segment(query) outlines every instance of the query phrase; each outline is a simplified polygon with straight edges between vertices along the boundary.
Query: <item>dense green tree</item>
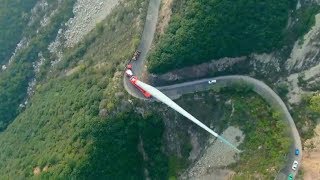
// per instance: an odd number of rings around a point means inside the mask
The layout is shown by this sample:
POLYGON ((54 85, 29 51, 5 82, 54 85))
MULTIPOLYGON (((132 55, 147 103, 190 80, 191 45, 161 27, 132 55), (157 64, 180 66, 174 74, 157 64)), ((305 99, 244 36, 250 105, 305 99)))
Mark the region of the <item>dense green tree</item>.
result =
POLYGON ((93 147, 88 160, 77 172, 80 173, 75 175, 82 178, 101 179, 135 179, 139 180, 145 178, 144 170, 147 169, 152 179, 167 179, 168 169, 168 159, 162 151, 162 138, 164 129, 163 122, 158 118, 154 116, 150 116, 144 119, 132 111, 127 112, 122 112, 115 117, 94 125, 93 140, 93 147), (142 150, 148 158, 144 159, 142 150))
POLYGON ((320 94, 318 94, 313 96, 312 96, 310 100, 310 108, 315 112, 320 113, 320 94))

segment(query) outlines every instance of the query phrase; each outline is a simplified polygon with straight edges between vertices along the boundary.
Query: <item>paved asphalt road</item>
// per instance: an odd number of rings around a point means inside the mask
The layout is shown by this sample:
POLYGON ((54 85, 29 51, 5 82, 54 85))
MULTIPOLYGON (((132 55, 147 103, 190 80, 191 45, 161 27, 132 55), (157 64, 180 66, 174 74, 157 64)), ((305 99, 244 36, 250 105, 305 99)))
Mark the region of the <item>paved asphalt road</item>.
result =
MULTIPOLYGON (((240 76, 235 75, 231 76, 224 76, 220 77, 203 79, 194 81, 177 84, 168 86, 158 87, 157 88, 171 98, 175 99, 179 97, 184 94, 192 93, 200 91, 204 91, 210 89, 213 85, 225 86, 229 85, 233 83, 237 83, 241 82, 247 85, 252 86, 254 91, 263 97, 273 108, 278 110, 281 114, 283 118, 287 123, 290 129, 290 134, 293 140, 289 153, 287 157, 287 161, 284 168, 279 172, 277 179, 287 179, 287 176, 291 173, 295 176, 297 172, 295 172, 291 169, 293 161, 296 160, 301 164, 302 151, 302 147, 300 137, 293 120, 286 106, 279 96, 269 87, 261 81, 252 78, 247 76, 240 76), (300 156, 295 156, 294 148, 298 148, 300 151, 300 156), (208 84, 208 81, 212 79, 216 79, 218 83, 214 84, 208 84)), ((158 16, 159 9, 161 0, 150 0, 147 14, 147 18, 145 24, 140 46, 138 48, 141 52, 141 54, 137 61, 131 62, 133 66, 133 72, 137 77, 141 77, 144 66, 145 59, 148 52, 151 46, 153 39, 156 27, 158 16)), ((128 93, 137 98, 145 99, 143 95, 133 86, 129 82, 127 77, 124 77, 124 86, 128 93)))
MULTIPOLYGON (((138 48, 138 49, 141 53, 137 61, 131 61, 130 63, 132 64, 133 68, 134 75, 140 78, 142 74, 142 70, 146 68, 144 68, 144 64, 147 54, 150 49, 153 40, 158 18, 158 14, 161 0, 150 0, 148 8, 146 21, 145 23, 143 32, 141 42, 138 48)), ((139 90, 132 85, 129 81, 127 77, 124 77, 124 86, 128 93, 137 98, 144 99, 144 97, 139 90)))

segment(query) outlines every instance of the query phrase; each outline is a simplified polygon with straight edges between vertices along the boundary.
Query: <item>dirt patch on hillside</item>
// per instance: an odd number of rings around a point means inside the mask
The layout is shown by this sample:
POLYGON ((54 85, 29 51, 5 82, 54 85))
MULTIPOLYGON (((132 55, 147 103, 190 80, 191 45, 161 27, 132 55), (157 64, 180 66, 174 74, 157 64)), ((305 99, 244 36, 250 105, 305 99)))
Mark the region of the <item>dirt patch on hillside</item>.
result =
POLYGON ((320 176, 320 125, 317 125, 317 126, 315 130, 315 136, 311 139, 307 140, 304 144, 305 148, 303 155, 302 165, 304 172, 304 180, 311 180, 318 179, 320 176))
POLYGON ((35 167, 33 171, 33 173, 35 176, 40 175, 41 171, 40 167, 35 167))
POLYGON ((320 176, 320 150, 318 149, 317 151, 313 152, 306 152, 303 158, 303 165, 304 173, 305 173, 303 178, 305 179, 303 180, 314 180, 319 178, 320 176))
POLYGON ((72 69, 66 71, 66 76, 69 76, 79 71, 83 68, 84 68, 84 65, 80 65, 80 66, 75 67, 72 69))
MULTIPOLYGON (((179 179, 228 179, 235 173, 225 168, 232 163, 236 162, 236 158, 237 154, 234 150, 224 143, 219 140, 213 139, 209 139, 210 143, 203 154, 198 160, 195 165, 185 172, 179 179)), ((233 127, 229 127, 223 132, 222 136, 226 139, 232 144, 236 146, 240 145, 244 139, 244 135, 243 135, 242 131, 237 128, 233 127), (240 137, 239 141, 236 140, 236 137, 240 137)))
POLYGON ((171 10, 173 0, 164 0, 162 3, 161 10, 160 8, 158 23, 156 31, 160 34, 160 35, 164 33, 165 29, 168 25, 171 18, 172 12, 172 8, 171 10))

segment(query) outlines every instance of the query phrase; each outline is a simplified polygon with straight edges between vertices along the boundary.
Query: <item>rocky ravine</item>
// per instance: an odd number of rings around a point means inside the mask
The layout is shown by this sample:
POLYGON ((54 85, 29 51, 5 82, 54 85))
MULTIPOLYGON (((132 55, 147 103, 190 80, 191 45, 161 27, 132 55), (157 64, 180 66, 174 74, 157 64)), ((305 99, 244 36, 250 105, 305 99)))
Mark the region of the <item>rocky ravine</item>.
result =
MULTIPOLYGON (((224 179, 228 177, 232 176, 233 172, 225 168, 229 165, 236 162, 235 158, 237 154, 236 152, 225 144, 215 138, 208 139, 210 142, 204 153, 202 155, 191 168, 186 171, 179 179, 224 179)), ((236 146, 240 145, 244 139, 244 135, 243 135, 242 131, 237 128, 233 127, 228 127, 222 134, 227 140, 236 146), (241 138, 238 142, 236 139, 237 136, 241 138)))
POLYGON ((304 36, 302 40, 298 40, 295 44, 292 50, 290 57, 286 62, 286 67, 289 72, 292 72, 287 79, 290 85, 289 102, 292 103, 299 103, 302 95, 306 93, 318 84, 320 83, 320 53, 319 55, 320 49, 320 13, 316 17, 316 23, 314 27, 304 36), (298 85, 298 77, 301 76, 303 81, 305 81, 305 85, 302 87, 298 85))

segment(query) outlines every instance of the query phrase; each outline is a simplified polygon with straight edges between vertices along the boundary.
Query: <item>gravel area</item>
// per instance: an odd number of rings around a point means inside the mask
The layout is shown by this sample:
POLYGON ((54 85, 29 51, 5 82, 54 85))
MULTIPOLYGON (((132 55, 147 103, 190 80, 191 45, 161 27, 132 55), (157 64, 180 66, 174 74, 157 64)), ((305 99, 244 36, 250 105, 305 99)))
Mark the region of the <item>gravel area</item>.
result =
POLYGON ((67 27, 67 29, 64 35, 66 39, 66 45, 67 47, 71 47, 80 41, 83 37, 85 35, 91 31, 96 25, 98 23, 105 19, 106 17, 111 11, 119 2, 119 0, 78 0, 73 8, 74 18, 72 18, 66 23, 67 27))
MULTIPOLYGON (((235 162, 236 162, 236 158, 237 154, 234 150, 225 144, 213 137, 209 141, 209 143, 201 157, 199 158, 193 166, 184 173, 183 173, 179 179, 216 179, 226 178, 232 174, 232 171, 226 169, 226 165, 227 166, 235 162)), ((237 128, 231 126, 226 129, 222 134, 223 137, 236 146, 238 146, 244 141, 244 136, 241 130, 237 128), (236 137, 240 137, 239 141, 236 140, 236 137)))
POLYGON ((69 19, 65 24, 67 27, 59 30, 55 40, 50 44, 48 48, 50 52, 56 56, 55 60, 51 62, 52 66, 60 62, 63 56, 62 49, 66 47, 71 47, 80 42, 86 34, 88 34, 91 30, 95 28, 96 24, 100 22, 106 18, 111 12, 114 7, 119 4, 120 0, 78 0, 75 4, 73 8, 74 17, 69 19))

